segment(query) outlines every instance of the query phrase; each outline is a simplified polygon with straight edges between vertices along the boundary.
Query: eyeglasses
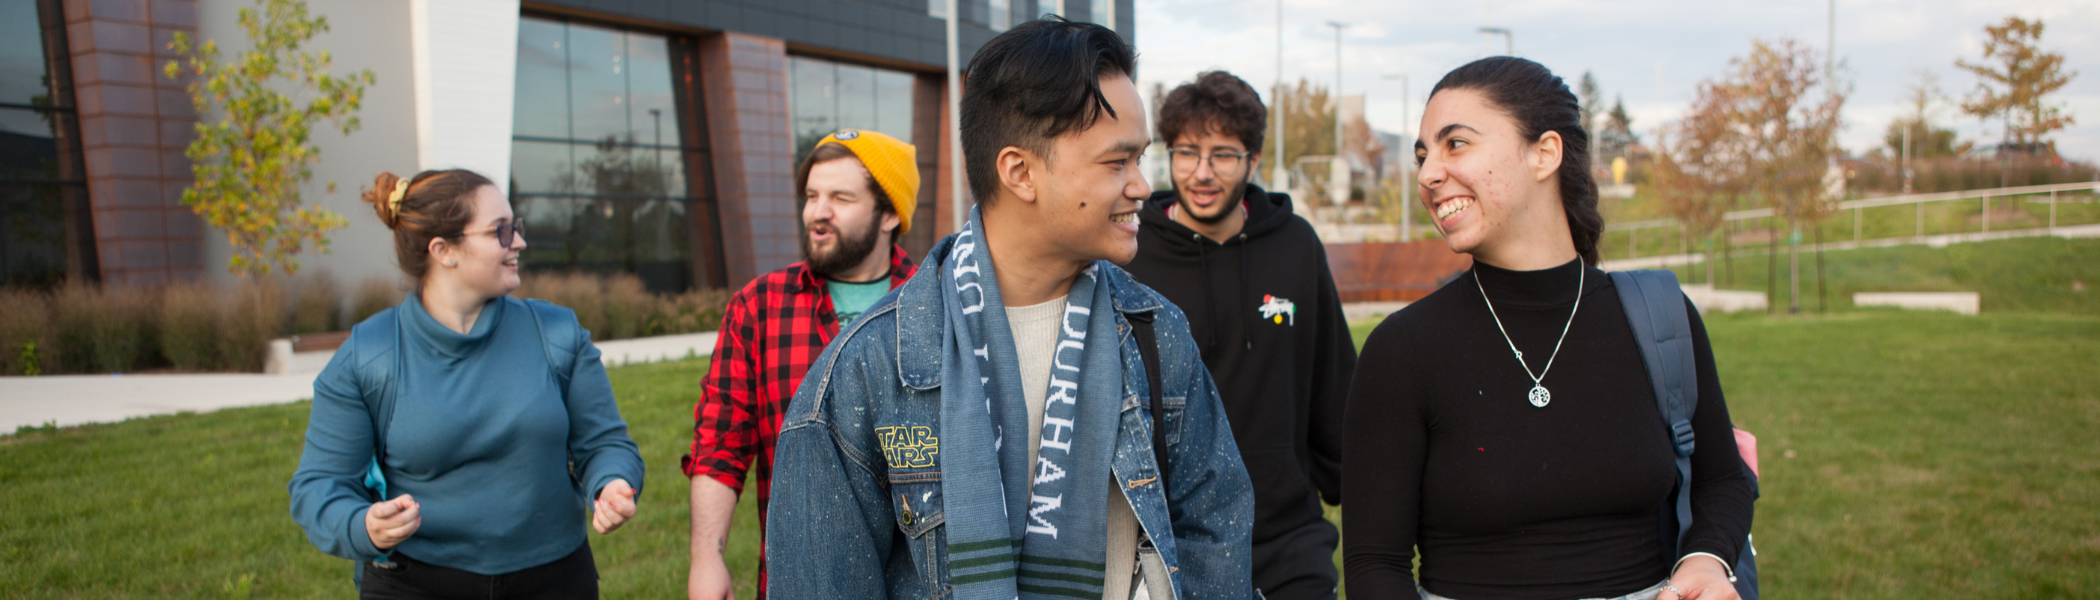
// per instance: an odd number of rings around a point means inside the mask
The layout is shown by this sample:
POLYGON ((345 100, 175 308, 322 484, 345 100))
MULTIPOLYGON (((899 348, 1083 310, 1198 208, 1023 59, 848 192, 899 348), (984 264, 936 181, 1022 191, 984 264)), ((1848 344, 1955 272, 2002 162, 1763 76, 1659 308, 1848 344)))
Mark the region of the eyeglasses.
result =
POLYGON ((463 232, 461 236, 470 235, 477 235, 481 233, 493 232, 500 245, 506 249, 511 247, 520 233, 524 230, 527 222, 523 219, 516 219, 498 224, 489 228, 463 232))
POLYGON ((1171 168, 1176 173, 1185 174, 1194 172, 1200 162, 1207 162, 1214 173, 1229 174, 1237 173, 1245 165, 1250 153, 1223 151, 1215 151, 1206 156, 1192 149, 1176 148, 1169 150, 1171 168))

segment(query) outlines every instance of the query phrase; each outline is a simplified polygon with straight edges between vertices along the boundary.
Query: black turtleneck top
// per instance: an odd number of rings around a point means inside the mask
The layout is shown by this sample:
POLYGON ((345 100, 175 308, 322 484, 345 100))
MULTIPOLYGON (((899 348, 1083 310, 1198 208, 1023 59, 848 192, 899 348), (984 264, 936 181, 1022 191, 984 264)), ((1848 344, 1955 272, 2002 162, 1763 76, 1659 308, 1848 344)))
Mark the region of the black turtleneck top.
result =
POLYGON ((1674 455, 1633 335, 1611 279, 1601 271, 1573 261, 1560 267, 1519 273, 1476 262, 1474 269, 1378 325, 1363 348, 1347 408, 1343 489, 1350 502, 1344 522, 1346 576, 1349 594, 1369 598, 1417 598, 1410 562, 1419 547, 1421 586, 1439 595, 1467 600, 1612 597, 1648 588, 1663 580, 1682 554, 1712 552, 1732 566, 1752 523, 1753 489, 1737 450, 1703 323, 1691 308, 1699 398, 1693 421, 1697 447, 1692 459, 1693 523, 1680 554, 1666 547, 1665 531, 1674 535, 1674 455), (1552 393, 1549 405, 1535 408, 1526 398, 1533 383, 1510 351, 1475 283, 1483 285, 1509 335, 1535 372, 1544 369, 1574 305, 1579 274, 1583 280, 1580 306, 1543 384, 1552 393))

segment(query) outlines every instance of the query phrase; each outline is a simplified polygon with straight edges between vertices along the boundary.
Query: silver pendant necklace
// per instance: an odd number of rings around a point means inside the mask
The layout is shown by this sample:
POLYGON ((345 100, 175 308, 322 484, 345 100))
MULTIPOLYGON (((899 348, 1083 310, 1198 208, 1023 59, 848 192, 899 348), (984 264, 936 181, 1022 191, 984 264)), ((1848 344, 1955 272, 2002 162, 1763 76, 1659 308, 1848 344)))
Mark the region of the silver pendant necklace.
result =
POLYGON ((1579 309, 1580 300, 1586 274, 1586 267, 1578 256, 1578 286, 1574 307, 1559 339, 1543 370, 1536 375, 1532 375, 1521 351, 1517 349, 1500 320, 1479 279, 1479 271, 1475 272, 1476 287, 1479 289, 1496 324, 1516 358, 1525 371, 1534 381, 1534 386, 1529 390, 1528 399, 1533 406, 1543 408, 1551 402, 1550 392, 1542 386, 1542 381, 1551 367, 1579 309))

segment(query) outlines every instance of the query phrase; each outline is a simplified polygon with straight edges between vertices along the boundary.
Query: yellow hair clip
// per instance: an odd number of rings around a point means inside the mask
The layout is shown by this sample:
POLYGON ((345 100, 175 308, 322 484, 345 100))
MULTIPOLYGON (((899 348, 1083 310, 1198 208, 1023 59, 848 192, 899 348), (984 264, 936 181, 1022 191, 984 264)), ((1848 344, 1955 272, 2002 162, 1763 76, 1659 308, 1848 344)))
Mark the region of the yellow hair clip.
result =
POLYGON ((410 183, 408 179, 400 179, 391 194, 389 200, 391 213, 398 215, 401 204, 409 187, 410 183))

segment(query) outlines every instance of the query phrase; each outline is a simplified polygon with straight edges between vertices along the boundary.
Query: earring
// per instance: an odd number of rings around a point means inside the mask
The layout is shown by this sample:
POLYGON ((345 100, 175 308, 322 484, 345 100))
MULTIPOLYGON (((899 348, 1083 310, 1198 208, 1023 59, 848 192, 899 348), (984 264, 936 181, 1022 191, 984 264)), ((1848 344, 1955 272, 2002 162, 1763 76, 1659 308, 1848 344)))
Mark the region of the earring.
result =
POLYGON ((448 261, 445 263, 447 267, 457 267, 457 261, 448 261))

